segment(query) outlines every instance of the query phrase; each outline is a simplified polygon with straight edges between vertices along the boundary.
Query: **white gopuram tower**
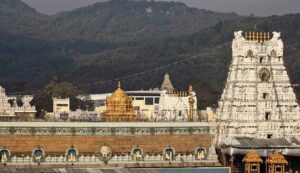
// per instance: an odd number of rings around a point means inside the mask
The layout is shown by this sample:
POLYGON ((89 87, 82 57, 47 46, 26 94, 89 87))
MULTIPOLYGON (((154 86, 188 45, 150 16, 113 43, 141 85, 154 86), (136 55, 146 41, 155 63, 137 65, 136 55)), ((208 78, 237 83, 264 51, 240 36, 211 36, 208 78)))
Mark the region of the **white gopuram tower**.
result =
POLYGON ((241 137, 260 138, 273 138, 290 137, 299 134, 299 128, 300 116, 299 107, 285 68, 283 58, 283 43, 278 32, 273 32, 272 36, 266 33, 246 33, 242 35, 242 31, 234 32, 234 38, 232 44, 232 61, 230 66, 226 85, 218 105, 217 113, 217 119, 220 124, 218 132, 218 144, 225 137, 230 137, 237 138, 241 137))

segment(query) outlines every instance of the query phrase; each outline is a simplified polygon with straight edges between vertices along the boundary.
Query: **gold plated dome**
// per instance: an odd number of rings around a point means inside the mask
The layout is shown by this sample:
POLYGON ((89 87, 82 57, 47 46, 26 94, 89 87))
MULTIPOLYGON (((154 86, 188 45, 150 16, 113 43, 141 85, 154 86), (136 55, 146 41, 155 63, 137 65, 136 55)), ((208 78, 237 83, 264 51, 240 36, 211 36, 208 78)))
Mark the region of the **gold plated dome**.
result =
POLYGON ((133 110, 132 101, 132 100, 124 91, 121 87, 120 81, 117 89, 110 97, 107 97, 106 102, 106 106, 107 108, 102 117, 104 121, 134 121, 136 120, 136 116, 133 110))
POLYGON ((115 92, 109 97, 108 97, 107 101, 110 102, 114 102, 112 101, 119 102, 119 104, 125 103, 126 104, 128 102, 132 102, 131 98, 127 95, 121 87, 121 85, 119 81, 117 90, 115 90, 115 92))

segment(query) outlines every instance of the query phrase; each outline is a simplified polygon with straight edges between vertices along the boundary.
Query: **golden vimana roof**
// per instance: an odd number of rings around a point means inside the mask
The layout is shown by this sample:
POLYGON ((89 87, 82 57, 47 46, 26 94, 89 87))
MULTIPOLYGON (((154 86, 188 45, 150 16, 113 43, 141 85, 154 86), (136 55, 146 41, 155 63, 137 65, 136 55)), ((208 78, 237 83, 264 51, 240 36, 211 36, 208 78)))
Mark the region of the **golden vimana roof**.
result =
POLYGON ((260 156, 255 150, 252 150, 248 153, 247 153, 243 160, 243 162, 251 163, 255 162, 253 163, 262 163, 263 161, 260 156))
POLYGON ((112 95, 106 99, 106 110, 102 115, 103 122, 104 121, 112 121, 110 122, 119 121, 125 122, 130 121, 136 121, 137 118, 135 113, 133 109, 132 103, 132 99, 127 95, 121 87, 121 85, 119 81, 118 87, 112 95))
POLYGON ((125 102, 123 103, 131 102, 132 100, 124 91, 121 87, 121 85, 119 81, 117 90, 115 90, 115 92, 109 97, 106 99, 110 102, 112 101, 119 102, 125 102))
POLYGON ((269 164, 288 164, 287 160, 285 158, 280 152, 276 150, 275 152, 274 150, 274 154, 270 155, 267 160, 266 162, 269 164))

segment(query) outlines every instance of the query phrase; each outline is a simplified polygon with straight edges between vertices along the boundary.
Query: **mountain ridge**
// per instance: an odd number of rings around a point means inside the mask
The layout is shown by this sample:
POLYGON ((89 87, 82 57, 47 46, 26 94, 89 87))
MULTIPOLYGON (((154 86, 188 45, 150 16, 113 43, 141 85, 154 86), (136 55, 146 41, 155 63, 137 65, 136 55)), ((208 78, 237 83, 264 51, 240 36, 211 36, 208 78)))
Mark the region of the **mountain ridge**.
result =
MULTIPOLYGON (((242 17, 231 14, 224 18, 219 17, 224 13, 216 13, 204 10, 192 9, 181 4, 164 2, 165 6, 160 6, 158 2, 136 2, 132 1, 124 2, 129 8, 121 7, 115 2, 103 3, 77 10, 52 16, 43 16, 29 9, 27 17, 33 21, 31 26, 18 21, 21 17, 0 25, 0 83, 10 92, 41 89, 54 75, 63 80, 71 82, 78 86, 84 85, 85 92, 111 92, 115 85, 115 81, 105 84, 96 84, 109 79, 118 79, 123 76, 149 71, 146 75, 123 80, 125 90, 146 89, 158 87, 162 81, 163 75, 168 72, 176 88, 180 90, 186 89, 189 83, 193 84, 197 92, 199 103, 202 106, 215 104, 223 89, 231 57, 231 49, 230 44, 233 37, 233 32, 238 30, 271 32, 275 30, 282 32, 282 37, 285 44, 285 61, 292 83, 300 83, 300 61, 298 57, 300 53, 300 28, 299 24, 300 14, 264 17, 242 17), (111 4, 110 12, 101 9, 111 4), (200 57, 187 61, 181 61, 197 55, 200 57), (172 7, 174 14, 165 14, 172 7), (12 24, 17 29, 6 29, 12 24), (152 11, 147 7, 153 3, 152 11), (113 13, 116 9, 120 9, 118 14, 113 13), (127 9, 136 8, 135 12, 127 9), (202 26, 203 21, 210 21, 202 26), (95 18, 97 12, 102 14, 95 18), (159 67, 164 67, 159 70, 153 70, 159 67), (95 7, 95 12, 89 9, 95 7), (81 36, 78 32, 82 32, 81 36)), ((0 13, 4 11, 0 5, 0 13)))
POLYGON ((235 13, 219 13, 206 10, 187 7, 185 4, 177 2, 144 1, 114 0, 96 3, 92 5, 50 16, 41 14, 35 10, 19 0, 7 1, 9 0, 1 0, 4 2, 0 8, 0 13, 10 9, 11 13, 9 16, 3 17, 0 16, 3 22, 0 26, 0 29, 13 34, 26 34, 30 37, 43 39, 62 40, 71 40, 82 39, 87 41, 108 42, 125 42, 146 39, 158 38, 183 35, 192 33, 206 27, 211 26, 221 20, 242 18, 235 13), (18 13, 20 6, 26 13, 18 13), (23 29, 18 28, 22 24, 23 29))

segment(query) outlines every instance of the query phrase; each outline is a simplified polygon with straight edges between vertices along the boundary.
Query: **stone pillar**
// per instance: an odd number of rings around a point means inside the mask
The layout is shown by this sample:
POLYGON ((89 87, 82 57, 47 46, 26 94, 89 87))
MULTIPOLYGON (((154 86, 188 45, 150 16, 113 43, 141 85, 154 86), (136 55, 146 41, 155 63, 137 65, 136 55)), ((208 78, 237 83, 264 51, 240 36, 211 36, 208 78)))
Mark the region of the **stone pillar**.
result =
POLYGON ((195 100, 193 97, 193 89, 191 84, 189 87, 188 94, 189 92, 189 116, 188 120, 191 121, 193 121, 194 118, 193 117, 194 106, 195 100))

